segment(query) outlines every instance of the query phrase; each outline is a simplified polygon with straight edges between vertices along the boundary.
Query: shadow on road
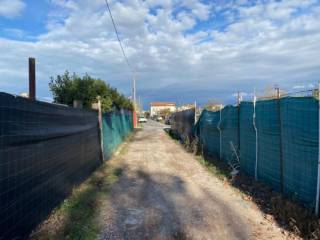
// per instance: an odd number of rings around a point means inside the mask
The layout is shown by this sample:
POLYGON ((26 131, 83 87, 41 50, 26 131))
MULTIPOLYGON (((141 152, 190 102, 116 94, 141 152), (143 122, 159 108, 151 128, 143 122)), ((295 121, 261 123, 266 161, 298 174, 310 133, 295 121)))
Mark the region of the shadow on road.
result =
POLYGON ((185 182, 178 176, 163 173, 159 171, 151 174, 142 169, 134 171, 124 166, 124 171, 119 181, 111 189, 112 209, 116 209, 116 213, 111 222, 106 221, 106 227, 103 234, 102 239, 111 239, 115 238, 124 239, 192 239, 220 239, 225 239, 227 233, 230 239, 249 239, 247 228, 240 218, 236 218, 235 211, 225 204, 222 200, 211 194, 203 188, 198 189, 199 193, 195 196, 190 194, 185 182))

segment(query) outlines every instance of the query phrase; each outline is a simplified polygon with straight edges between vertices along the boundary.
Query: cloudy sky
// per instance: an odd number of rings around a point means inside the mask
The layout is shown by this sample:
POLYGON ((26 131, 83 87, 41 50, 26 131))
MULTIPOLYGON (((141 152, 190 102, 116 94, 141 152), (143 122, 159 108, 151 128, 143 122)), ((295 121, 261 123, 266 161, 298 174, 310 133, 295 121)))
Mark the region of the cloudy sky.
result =
MULTIPOLYGON (((276 84, 288 91, 313 87, 320 79, 320 1, 316 0, 205 0, 125 0, 119 1, 109 0, 110 6, 131 65, 136 70, 138 93, 146 106, 149 101, 162 100, 176 101, 180 104, 196 100, 201 104, 210 99, 222 99, 228 102, 234 100, 233 94, 238 91, 249 93, 255 88, 261 91, 266 87, 276 84)), ((37 84, 38 97, 42 99, 50 99, 51 95, 48 88, 49 77, 68 70, 80 74, 86 73, 103 79, 127 95, 131 94, 131 81, 132 75, 123 57, 107 11, 104 0, 0 0, 0 91, 17 94, 27 91, 28 82, 27 67, 27 58, 31 56, 37 59, 37 84)))

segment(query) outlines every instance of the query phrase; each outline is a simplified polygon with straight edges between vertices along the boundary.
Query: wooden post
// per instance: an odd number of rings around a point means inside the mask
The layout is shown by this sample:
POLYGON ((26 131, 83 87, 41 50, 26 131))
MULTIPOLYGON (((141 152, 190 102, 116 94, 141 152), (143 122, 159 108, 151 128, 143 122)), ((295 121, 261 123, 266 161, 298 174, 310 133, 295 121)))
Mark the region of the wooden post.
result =
POLYGON ((35 58, 29 58, 29 98, 33 100, 36 100, 36 81, 35 58))
POLYGON ((104 148, 103 133, 103 129, 102 116, 102 112, 101 101, 99 98, 98 103, 98 118, 100 134, 100 142, 101 146, 100 144, 101 150, 101 157, 102 161, 106 160, 104 158, 104 148))

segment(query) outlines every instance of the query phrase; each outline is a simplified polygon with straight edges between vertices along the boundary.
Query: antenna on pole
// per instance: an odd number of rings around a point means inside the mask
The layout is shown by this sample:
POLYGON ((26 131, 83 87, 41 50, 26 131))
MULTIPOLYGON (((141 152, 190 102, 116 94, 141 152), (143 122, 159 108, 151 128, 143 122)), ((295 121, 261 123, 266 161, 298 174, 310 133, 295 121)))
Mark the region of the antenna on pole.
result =
POLYGON ((136 75, 134 71, 133 73, 133 121, 134 129, 137 125, 137 111, 136 96, 136 75))

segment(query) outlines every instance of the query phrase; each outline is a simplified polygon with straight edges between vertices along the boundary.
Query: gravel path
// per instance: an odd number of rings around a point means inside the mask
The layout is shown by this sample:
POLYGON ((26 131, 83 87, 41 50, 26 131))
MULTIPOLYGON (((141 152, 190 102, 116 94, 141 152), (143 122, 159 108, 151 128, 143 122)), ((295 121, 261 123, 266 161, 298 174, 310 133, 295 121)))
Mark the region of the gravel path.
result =
POLYGON ((104 206, 101 212, 101 219, 104 229, 100 239, 216 239, 220 240, 227 239, 286 239, 280 228, 274 223, 265 219, 257 207, 251 202, 245 201, 237 191, 211 174, 190 154, 185 151, 180 145, 169 138, 163 130, 164 125, 154 122, 148 122, 142 131, 138 132, 123 154, 123 161, 122 165, 123 173, 119 181, 111 188, 111 192, 104 202, 104 206))

